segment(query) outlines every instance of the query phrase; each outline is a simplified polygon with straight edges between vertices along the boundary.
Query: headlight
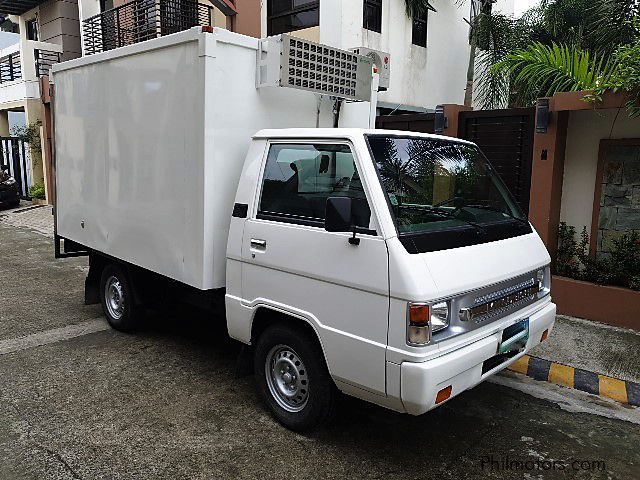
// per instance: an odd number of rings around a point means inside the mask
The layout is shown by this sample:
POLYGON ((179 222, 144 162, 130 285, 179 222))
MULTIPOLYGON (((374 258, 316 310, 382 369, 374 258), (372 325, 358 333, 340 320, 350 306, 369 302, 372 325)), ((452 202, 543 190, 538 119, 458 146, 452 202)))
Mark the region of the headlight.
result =
POLYGON ((544 269, 542 268, 537 271, 536 275, 538 286, 539 291, 542 291, 544 287, 544 269))
POLYGON ((424 345, 429 343, 432 334, 447 328, 449 325, 449 307, 447 302, 439 302, 431 305, 420 303, 410 303, 408 307, 408 316, 407 339, 408 343, 414 345, 424 345))
POLYGON ((447 302, 440 302, 431 306, 431 329, 433 333, 437 332, 444 329, 448 327, 449 323, 449 310, 447 302))
POLYGON ((550 280, 549 278, 550 274, 550 270, 549 266, 541 268, 537 270, 536 275, 536 279, 538 290, 538 298, 541 298, 546 295, 550 293, 550 280))

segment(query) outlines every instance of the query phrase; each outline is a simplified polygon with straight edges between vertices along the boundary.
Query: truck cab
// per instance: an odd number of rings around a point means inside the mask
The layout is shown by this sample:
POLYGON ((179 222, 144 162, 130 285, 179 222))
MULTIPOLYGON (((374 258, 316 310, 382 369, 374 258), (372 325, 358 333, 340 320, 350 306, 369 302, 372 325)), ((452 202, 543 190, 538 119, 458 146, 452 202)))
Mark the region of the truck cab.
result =
MULTIPOLYGON (((552 331, 556 309, 550 298, 550 258, 538 235, 483 154, 474 144, 457 139, 408 132, 355 129, 284 129, 260 131, 253 137, 239 183, 228 236, 225 302, 229 335, 255 348, 255 372, 268 404, 281 421, 293 429, 309 421, 304 412, 314 409, 314 387, 310 353, 299 339, 315 343, 327 375, 340 391, 398 411, 419 416, 516 361, 552 331), (263 341, 275 323, 280 329, 263 341)), ((322 366, 316 367, 315 379, 322 376, 322 366)))

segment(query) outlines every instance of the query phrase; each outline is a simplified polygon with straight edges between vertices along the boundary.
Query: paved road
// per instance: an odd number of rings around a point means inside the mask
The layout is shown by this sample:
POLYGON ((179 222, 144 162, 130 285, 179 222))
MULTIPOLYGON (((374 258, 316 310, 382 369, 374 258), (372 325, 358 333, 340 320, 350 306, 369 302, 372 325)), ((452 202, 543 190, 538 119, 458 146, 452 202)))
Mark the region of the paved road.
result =
POLYGON ((394 479, 525 478, 593 478, 640 479, 640 417, 639 412, 591 397, 510 374, 496 378, 499 383, 484 383, 430 413, 418 418, 396 414, 355 400, 345 400, 335 423, 309 436, 295 435, 273 422, 255 396, 252 378, 234 376, 237 345, 225 338, 220 319, 209 319, 196 312, 186 311, 152 316, 139 334, 129 336, 107 329, 97 307, 81 305, 85 262, 81 259, 54 261, 49 238, 0 223, 0 479, 26 478, 30 479, 247 478, 273 479, 376 478, 394 479))

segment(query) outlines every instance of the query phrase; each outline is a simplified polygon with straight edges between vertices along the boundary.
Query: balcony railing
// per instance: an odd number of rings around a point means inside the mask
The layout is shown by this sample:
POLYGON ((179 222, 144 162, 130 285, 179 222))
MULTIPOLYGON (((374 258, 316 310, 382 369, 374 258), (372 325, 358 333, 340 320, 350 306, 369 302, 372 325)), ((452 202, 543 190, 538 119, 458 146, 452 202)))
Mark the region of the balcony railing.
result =
POLYGON ((60 62, 61 54, 57 52, 46 50, 38 49, 34 49, 35 64, 36 74, 36 78, 44 75, 48 75, 50 70, 53 65, 60 62))
POLYGON ((93 54, 167 35, 188 29, 195 26, 212 26, 212 7, 190 0, 134 0, 84 20, 83 29, 84 50, 86 55, 93 54))
POLYGON ((18 51, 4 56, 0 60, 0 84, 17 80, 22 79, 22 74, 20 54, 18 51))

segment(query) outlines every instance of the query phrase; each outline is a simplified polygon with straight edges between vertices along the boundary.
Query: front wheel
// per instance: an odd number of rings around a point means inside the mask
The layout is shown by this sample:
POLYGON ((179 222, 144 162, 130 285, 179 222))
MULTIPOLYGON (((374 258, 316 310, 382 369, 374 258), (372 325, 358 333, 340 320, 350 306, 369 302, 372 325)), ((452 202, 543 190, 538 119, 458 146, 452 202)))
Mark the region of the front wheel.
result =
POLYGON ((104 314, 111 327, 117 330, 125 332, 130 332, 134 330, 138 322, 139 312, 135 307, 130 281, 123 269, 115 265, 107 265, 102 272, 100 284, 100 297, 104 314))
POLYGON ((295 431, 303 431, 311 429, 329 419, 333 414, 338 393, 325 364, 322 351, 316 339, 304 330, 278 324, 270 327, 261 335, 257 342, 254 359, 254 371, 259 392, 275 418, 284 426, 295 431))

